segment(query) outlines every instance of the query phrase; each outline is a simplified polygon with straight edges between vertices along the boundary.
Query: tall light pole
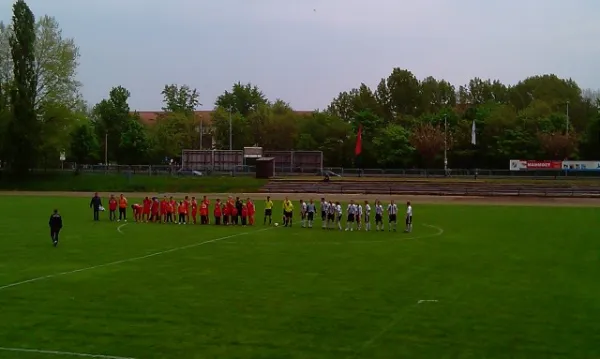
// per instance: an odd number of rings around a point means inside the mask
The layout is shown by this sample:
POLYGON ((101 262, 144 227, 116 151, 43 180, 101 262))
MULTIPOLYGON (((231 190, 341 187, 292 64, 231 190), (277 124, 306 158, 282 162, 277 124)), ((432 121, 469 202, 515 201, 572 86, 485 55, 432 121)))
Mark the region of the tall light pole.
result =
POLYGON ((445 114, 444 117, 444 175, 447 176, 448 170, 447 148, 447 118, 445 114))
POLYGON ((229 112, 229 149, 231 152, 232 148, 232 112, 230 107, 229 112))
POLYGON ((105 131, 105 157, 104 155, 105 162, 105 166, 108 167, 108 131, 105 131))
POLYGON ((569 116, 569 101, 567 101, 566 104, 566 131, 567 137, 569 134, 570 121, 569 116))

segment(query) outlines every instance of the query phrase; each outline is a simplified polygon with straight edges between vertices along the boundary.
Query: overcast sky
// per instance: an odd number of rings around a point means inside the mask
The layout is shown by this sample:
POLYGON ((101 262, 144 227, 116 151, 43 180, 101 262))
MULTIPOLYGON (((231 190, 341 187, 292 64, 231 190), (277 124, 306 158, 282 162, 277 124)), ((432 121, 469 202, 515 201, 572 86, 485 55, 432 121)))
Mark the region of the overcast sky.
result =
MULTIPOLYGON (((47 14, 57 18, 66 37, 74 37, 81 50, 79 74, 86 100, 92 105, 105 97, 112 86, 121 85, 132 91, 131 107, 138 110, 158 110, 161 106, 161 89, 166 83, 186 84, 199 90, 204 109, 211 109, 217 96, 237 81, 250 82, 259 86, 270 99, 282 98, 298 110, 322 109, 340 92, 359 86, 361 81, 373 87, 395 67, 410 69, 419 79, 430 75, 448 80, 457 86, 474 77, 498 79, 506 83, 514 83, 530 75, 550 73, 573 78, 584 88, 600 88, 600 21, 600 0, 268 0, 27 0, 36 16, 47 14)), ((10 20, 12 0, 0 0, 0 15, 4 21, 10 20)))

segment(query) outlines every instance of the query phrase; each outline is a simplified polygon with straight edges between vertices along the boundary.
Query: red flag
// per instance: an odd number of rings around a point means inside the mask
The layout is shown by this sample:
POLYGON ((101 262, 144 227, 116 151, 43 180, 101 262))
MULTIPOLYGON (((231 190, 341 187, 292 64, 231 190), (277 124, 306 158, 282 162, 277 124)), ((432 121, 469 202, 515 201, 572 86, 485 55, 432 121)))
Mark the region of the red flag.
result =
POLYGON ((362 150, 362 125, 359 125, 359 126, 356 143, 355 151, 355 155, 358 156, 361 154, 362 150))

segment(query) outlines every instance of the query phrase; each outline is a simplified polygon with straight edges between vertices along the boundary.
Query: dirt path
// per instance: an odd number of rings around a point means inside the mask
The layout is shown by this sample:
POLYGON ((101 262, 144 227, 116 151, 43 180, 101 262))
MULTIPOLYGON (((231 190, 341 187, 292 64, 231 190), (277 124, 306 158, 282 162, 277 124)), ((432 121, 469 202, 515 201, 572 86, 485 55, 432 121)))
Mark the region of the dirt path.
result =
MULTIPOLYGON (((580 198, 545 198, 523 197, 467 197, 445 196, 422 196, 416 195, 410 196, 370 195, 336 194, 331 194, 327 195, 314 193, 305 193, 301 194, 295 193, 271 193, 270 195, 273 200, 281 200, 287 197, 293 200, 308 199, 313 199, 317 201, 322 197, 335 200, 347 201, 351 199, 360 200, 368 200, 373 201, 378 198, 384 201, 388 201, 392 199, 402 202, 409 200, 415 203, 430 204, 458 204, 481 205, 514 205, 543 206, 600 207, 600 199, 580 198)), ((56 197, 90 197, 94 194, 90 192, 58 192, 0 191, 0 196, 33 196, 56 197)), ((219 194, 210 193, 206 195, 211 199, 219 198, 224 199, 229 195, 258 200, 264 199, 267 195, 263 193, 219 194)), ((136 198, 148 196, 163 196, 163 193, 124 193, 127 197, 136 198)), ((194 195, 201 198, 204 194, 200 193, 196 194, 169 193, 165 195, 181 198, 186 195, 194 195)), ((100 192, 101 196, 106 197, 110 194, 100 192)))

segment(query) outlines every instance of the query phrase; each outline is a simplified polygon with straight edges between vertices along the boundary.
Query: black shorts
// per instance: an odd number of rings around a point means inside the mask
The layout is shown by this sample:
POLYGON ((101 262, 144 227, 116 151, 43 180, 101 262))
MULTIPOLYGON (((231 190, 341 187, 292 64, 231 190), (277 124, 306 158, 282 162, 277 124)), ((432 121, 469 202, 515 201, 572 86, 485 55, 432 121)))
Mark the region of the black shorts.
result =
POLYGON ((375 222, 377 223, 381 223, 382 221, 382 215, 380 214, 376 214, 375 217, 375 222))
POLYGON ((314 212, 308 212, 307 216, 309 221, 313 221, 314 219, 314 212))
POLYGON ((406 224, 408 225, 412 224, 412 215, 410 215, 406 217, 406 224))
POLYGON ((358 215, 356 215, 356 220, 359 224, 361 221, 361 217, 358 213, 358 215))
POLYGON ((335 217, 335 215, 333 214, 328 214, 327 216, 327 220, 332 221, 334 221, 335 217))
POLYGON ((347 219, 348 222, 354 222, 354 214, 348 214, 347 219))
POLYGON ((397 215, 395 214, 390 214, 389 217, 389 222, 396 222, 397 220, 397 215))
POLYGON ((326 211, 321 211, 321 216, 322 220, 326 220, 327 216, 327 215, 326 211))
POLYGON ((306 212, 301 212, 301 219, 305 219, 306 217, 306 212))
POLYGON ((284 211, 284 217, 287 218, 292 218, 293 212, 291 211, 287 212, 289 211, 284 211))
POLYGON ((266 217, 267 216, 272 216, 272 209, 265 209, 264 213, 266 217))
POLYGON ((340 222, 342 221, 342 215, 338 215, 337 217, 337 221, 340 222))

